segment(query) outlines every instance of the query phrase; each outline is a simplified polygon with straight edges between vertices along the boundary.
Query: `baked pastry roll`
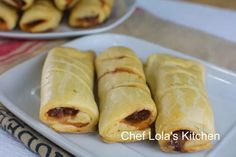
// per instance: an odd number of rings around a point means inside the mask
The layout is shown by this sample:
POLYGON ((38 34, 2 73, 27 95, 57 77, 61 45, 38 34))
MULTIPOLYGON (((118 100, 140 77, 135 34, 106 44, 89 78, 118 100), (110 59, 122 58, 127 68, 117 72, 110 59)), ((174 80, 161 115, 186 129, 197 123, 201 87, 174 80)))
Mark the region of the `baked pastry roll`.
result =
POLYGON ((99 55, 96 60, 96 67, 98 79, 98 89, 100 114, 99 127, 99 133, 102 138, 105 142, 123 142, 136 141, 141 139, 129 138, 126 136, 129 134, 144 134, 143 139, 147 139, 150 132, 150 125, 154 122, 156 115, 156 108, 151 96, 150 92, 146 84, 145 76, 143 71, 142 62, 138 59, 133 51, 127 48, 123 47, 113 47, 106 50, 99 55), (124 132, 128 132, 127 134, 123 134, 124 132))
POLYGON ((207 94, 204 88, 204 67, 199 63, 190 60, 163 54, 154 54, 149 56, 145 70, 148 84, 151 88, 153 97, 157 106, 156 134, 162 134, 171 135, 169 139, 163 139, 159 140, 160 149, 167 152, 181 151, 179 152, 191 152, 212 148, 212 142, 206 138, 202 138, 202 135, 214 135, 214 123, 213 112, 208 99, 207 94))
POLYGON ((1 0, 4 2, 12 6, 17 9, 24 10, 28 9, 34 2, 34 0, 1 0))
POLYGON ((57 8, 61 10, 69 9, 70 8, 74 6, 79 0, 54 0, 54 2, 57 8))
POLYGON ((24 12, 20 21, 20 27, 23 31, 36 33, 39 32, 45 32, 54 29, 58 27, 62 17, 62 12, 57 9, 54 5, 52 1, 48 0, 37 0, 31 8, 30 8, 24 12))
POLYGON ((93 52, 81 52, 78 50, 72 48, 60 47, 56 47, 51 50, 48 55, 45 61, 42 73, 41 90, 41 97, 40 118, 43 122, 49 125, 57 131, 62 132, 89 132, 94 130, 98 121, 98 108, 95 102, 93 92, 94 66, 93 64, 94 54, 93 52))
POLYGON ((72 10, 69 19, 69 25, 73 27, 91 27, 102 23, 110 16, 112 9, 113 4, 113 0, 80 0, 75 6, 72 10))
POLYGON ((15 27, 18 20, 18 16, 17 11, 16 9, 9 6, 0 1, 0 30, 11 30, 15 28, 13 27, 15 27))

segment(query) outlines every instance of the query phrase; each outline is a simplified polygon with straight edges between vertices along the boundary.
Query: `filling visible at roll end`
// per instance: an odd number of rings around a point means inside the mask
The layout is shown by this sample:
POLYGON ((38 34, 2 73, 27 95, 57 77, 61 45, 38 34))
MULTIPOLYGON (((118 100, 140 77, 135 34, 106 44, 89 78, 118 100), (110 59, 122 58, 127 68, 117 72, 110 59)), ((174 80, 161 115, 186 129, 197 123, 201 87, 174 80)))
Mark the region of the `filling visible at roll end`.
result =
POLYGON ((79 18, 77 18, 77 22, 79 27, 91 27, 99 24, 99 16, 98 15, 94 15, 94 16, 79 18))
POLYGON ((23 29, 26 31, 32 31, 32 29, 33 29, 37 26, 42 24, 46 22, 46 20, 45 20, 40 19, 36 20, 23 24, 23 29))
POLYGON ((189 140, 192 135, 193 135, 191 131, 187 130, 178 130, 176 131, 172 133, 174 134, 172 134, 169 142, 168 143, 169 146, 172 147, 173 151, 180 152, 187 152, 184 149, 184 147, 185 143, 189 140))
POLYGON ((62 118, 66 116, 72 116, 72 117, 76 115, 79 111, 68 107, 58 107, 60 108, 55 108, 48 111, 47 113, 49 117, 60 118, 62 118))
POLYGON ((194 152, 208 149, 212 148, 212 142, 206 139, 202 139, 200 138, 205 138, 200 135, 192 131, 188 130, 177 130, 175 131, 174 131, 170 138, 170 139, 166 144, 164 148, 162 148, 163 151, 170 152, 194 152))
POLYGON ((123 121, 125 123, 136 127, 141 130, 144 129, 148 128, 149 126, 150 125, 148 120, 151 115, 151 112, 148 110, 144 110, 146 109, 139 111, 137 111, 126 117, 123 121))
POLYGON ((8 30, 6 22, 3 18, 0 17, 0 30, 8 30))
POLYGON ((90 123, 88 122, 74 122, 70 121, 73 120, 79 112, 80 111, 72 108, 66 107, 58 107, 56 108, 50 109, 47 113, 48 118, 53 119, 57 121, 62 124, 68 125, 72 125, 79 128, 87 126, 90 123))

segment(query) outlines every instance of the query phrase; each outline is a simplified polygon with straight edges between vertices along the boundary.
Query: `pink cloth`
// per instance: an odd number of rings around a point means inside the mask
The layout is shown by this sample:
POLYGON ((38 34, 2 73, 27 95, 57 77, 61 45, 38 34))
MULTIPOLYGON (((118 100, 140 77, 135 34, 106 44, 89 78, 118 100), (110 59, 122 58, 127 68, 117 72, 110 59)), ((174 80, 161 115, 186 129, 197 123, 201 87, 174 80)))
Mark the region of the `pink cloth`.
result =
POLYGON ((22 56, 28 55, 29 54, 35 51, 39 48, 43 46, 46 42, 44 41, 37 41, 19 40, 0 40, 0 65, 11 64, 12 62, 13 61, 22 56))

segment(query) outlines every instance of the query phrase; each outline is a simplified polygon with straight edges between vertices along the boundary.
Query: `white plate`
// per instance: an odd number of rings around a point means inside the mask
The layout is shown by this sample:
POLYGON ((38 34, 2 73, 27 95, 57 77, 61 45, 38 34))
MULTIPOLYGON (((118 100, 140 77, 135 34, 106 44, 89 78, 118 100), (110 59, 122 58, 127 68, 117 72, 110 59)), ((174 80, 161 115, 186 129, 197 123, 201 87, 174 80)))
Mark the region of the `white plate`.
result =
MULTIPOLYGON (((98 133, 80 134, 59 134, 40 122, 38 117, 40 104, 39 97, 39 90, 42 66, 46 55, 45 53, 23 63, 1 75, 0 80, 0 99, 6 107, 33 128, 66 150, 77 156, 97 156, 101 157, 108 156, 153 156, 151 157, 184 156, 199 157, 207 154, 212 157, 219 155, 228 157, 227 154, 236 154, 236 130, 234 126, 236 121, 236 74, 217 67, 208 63, 198 60, 206 66, 206 87, 211 101, 215 116, 216 128, 217 132, 226 137, 215 145, 211 152, 205 151, 194 153, 172 154, 164 153, 160 151, 156 141, 143 141, 134 143, 122 144, 124 143, 107 144, 100 141, 98 133)), ((98 53, 107 48, 116 45, 122 45, 132 48, 142 60, 146 60, 147 56, 152 53, 164 52, 183 57, 194 59, 193 58, 169 49, 138 39, 126 36, 111 34, 100 34, 81 38, 66 44, 65 46, 77 48, 83 50, 92 49, 98 53)))
POLYGON ((39 33, 30 33, 24 32, 19 29, 17 29, 8 32, 0 31, 0 37, 20 38, 31 39, 45 39, 70 37, 79 36, 97 33, 107 31, 114 28, 123 22, 130 17, 130 16, 134 11, 137 5, 137 0, 115 0, 115 2, 111 15, 108 19, 108 20, 101 24, 95 27, 89 28, 73 28, 69 27, 67 22, 69 18, 65 16, 60 25, 58 28, 51 32, 39 33))

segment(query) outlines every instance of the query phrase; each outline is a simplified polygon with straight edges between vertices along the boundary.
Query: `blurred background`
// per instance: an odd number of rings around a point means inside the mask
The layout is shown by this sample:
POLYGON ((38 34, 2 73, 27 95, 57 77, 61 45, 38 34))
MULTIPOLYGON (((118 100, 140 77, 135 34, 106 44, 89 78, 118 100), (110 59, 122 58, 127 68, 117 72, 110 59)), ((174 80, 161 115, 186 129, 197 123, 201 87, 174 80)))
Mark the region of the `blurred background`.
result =
POLYGON ((147 0, 138 0, 139 4, 139 7, 129 20, 113 31, 114 32, 124 33, 139 37, 159 44, 166 47, 174 49, 181 52, 186 53, 231 70, 236 71, 236 57, 235 53, 236 47, 235 43, 236 41, 236 0, 147 0), (123 31, 125 26, 125 31, 123 31))

